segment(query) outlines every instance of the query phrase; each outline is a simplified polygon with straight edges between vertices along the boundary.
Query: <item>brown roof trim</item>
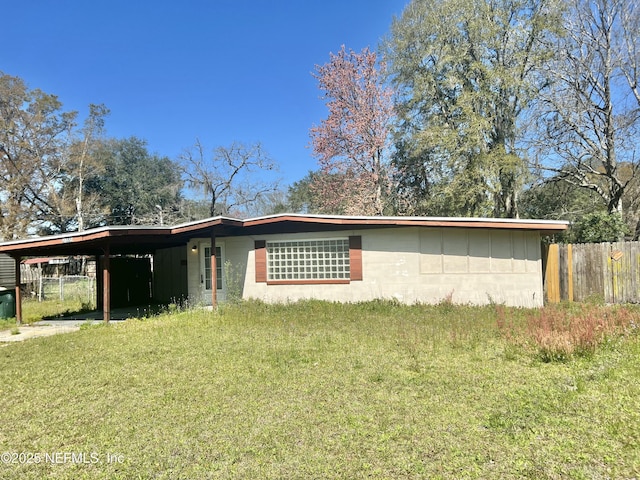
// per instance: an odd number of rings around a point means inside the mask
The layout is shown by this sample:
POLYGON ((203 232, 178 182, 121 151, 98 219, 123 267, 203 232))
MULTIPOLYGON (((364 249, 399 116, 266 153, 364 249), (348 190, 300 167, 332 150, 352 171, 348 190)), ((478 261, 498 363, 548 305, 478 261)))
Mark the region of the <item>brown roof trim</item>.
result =
POLYGON ((49 246, 66 245, 77 243, 82 243, 93 242, 109 238, 137 236, 165 236, 171 234, 171 228, 157 228, 151 227, 133 228, 111 227, 99 227, 101 228, 79 232, 74 232, 46 237, 37 237, 0 243, 0 251, 9 252, 11 251, 22 250, 31 246, 45 247, 49 246))
POLYGON ((569 222, 561 221, 535 220, 503 219, 469 218, 413 217, 355 217, 308 215, 282 214, 245 220, 242 225, 246 227, 285 222, 292 222, 341 225, 396 226, 420 226, 506 229, 517 229, 551 231, 562 231, 568 228, 569 222))
POLYGON ((282 225, 289 225, 288 230, 295 230, 295 225, 317 226, 314 230, 319 230, 321 225, 332 225, 338 229, 365 227, 416 226, 533 230, 539 231, 544 234, 562 231, 568 228, 569 223, 561 221, 505 219, 429 217, 375 217, 287 214, 279 214, 242 220, 221 216, 182 224, 171 227, 141 226, 110 226, 79 232, 74 232, 45 237, 40 237, 4 242, 0 242, 0 252, 28 255, 41 255, 36 251, 55 250, 62 254, 74 249, 73 245, 78 244, 77 250, 100 250, 102 245, 118 243, 123 251, 128 243, 132 243, 130 251, 135 252, 135 244, 148 243, 158 247, 178 240, 183 237, 190 238, 218 225, 224 227, 227 235, 251 234, 255 228, 282 225))
POLYGON ((215 218, 194 222, 187 223, 178 225, 171 228, 171 234, 181 234, 208 228, 219 225, 224 225, 238 227, 242 227, 244 222, 241 220, 223 217, 215 217, 215 218))

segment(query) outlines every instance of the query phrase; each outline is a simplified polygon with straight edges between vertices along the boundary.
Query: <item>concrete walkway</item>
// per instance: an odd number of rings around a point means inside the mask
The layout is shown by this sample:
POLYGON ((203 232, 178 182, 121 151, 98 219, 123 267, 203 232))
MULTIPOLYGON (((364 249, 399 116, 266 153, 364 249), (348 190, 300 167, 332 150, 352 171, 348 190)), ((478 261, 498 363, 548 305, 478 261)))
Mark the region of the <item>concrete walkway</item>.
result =
MULTIPOLYGON (((75 331, 79 330, 80 325, 87 323, 95 324, 103 322, 103 311, 93 311, 89 312, 71 314, 67 316, 53 319, 45 319, 30 325, 23 325, 18 328, 20 334, 12 334, 13 328, 0 331, 0 347, 5 346, 12 342, 16 342, 34 338, 47 336, 75 331)), ((126 307, 113 309, 111 312, 111 323, 121 322, 127 319, 148 315, 159 309, 159 307, 154 308, 147 306, 142 307, 126 307)))
POLYGON ((20 333, 16 334, 13 334, 14 328, 0 331, 0 346, 5 346, 12 342, 24 341, 28 339, 70 332, 79 330, 81 321, 78 323, 72 323, 61 325, 40 325, 36 324, 30 325, 23 325, 17 328, 20 333))
MULTIPOLYGON (((103 323, 102 320, 82 319, 57 319, 55 320, 43 320, 30 325, 22 325, 17 328, 20 333, 14 335, 15 328, 0 331, 0 347, 9 345, 9 343, 22 341, 33 338, 42 337, 63 333, 78 331, 81 325, 86 323, 95 324, 103 323)), ((112 319, 110 322, 115 323, 123 321, 123 319, 112 319)))

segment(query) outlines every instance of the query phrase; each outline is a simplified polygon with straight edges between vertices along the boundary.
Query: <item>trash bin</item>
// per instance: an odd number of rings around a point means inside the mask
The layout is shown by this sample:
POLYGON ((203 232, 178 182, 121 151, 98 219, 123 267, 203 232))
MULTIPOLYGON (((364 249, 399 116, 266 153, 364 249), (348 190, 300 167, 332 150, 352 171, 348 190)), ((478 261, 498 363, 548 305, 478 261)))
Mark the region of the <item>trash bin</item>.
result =
POLYGON ((16 317, 16 306, 15 291, 13 290, 0 287, 0 319, 11 318, 16 317))

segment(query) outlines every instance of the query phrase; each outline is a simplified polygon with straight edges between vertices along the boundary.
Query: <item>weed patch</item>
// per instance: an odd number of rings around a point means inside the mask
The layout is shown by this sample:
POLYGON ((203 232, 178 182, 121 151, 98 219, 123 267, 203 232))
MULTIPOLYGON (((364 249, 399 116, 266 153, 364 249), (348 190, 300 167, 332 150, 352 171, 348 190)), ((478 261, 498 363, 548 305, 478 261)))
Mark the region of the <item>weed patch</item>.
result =
POLYGON ((496 320, 499 330, 509 343, 523 347, 544 362, 565 361, 575 357, 593 356, 597 348, 635 331, 640 319, 640 311, 634 307, 598 305, 590 303, 588 304, 551 305, 536 311, 525 311, 523 321, 508 315, 504 307, 496 306, 496 320))

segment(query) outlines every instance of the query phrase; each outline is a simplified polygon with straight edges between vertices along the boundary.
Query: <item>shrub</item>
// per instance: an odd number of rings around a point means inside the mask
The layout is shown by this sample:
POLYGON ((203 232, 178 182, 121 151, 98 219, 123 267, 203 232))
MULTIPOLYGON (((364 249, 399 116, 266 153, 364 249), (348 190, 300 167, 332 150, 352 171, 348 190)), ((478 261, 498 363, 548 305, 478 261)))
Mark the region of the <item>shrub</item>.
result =
POLYGON ((589 243, 612 242, 618 241, 622 239, 629 233, 629 229, 627 225, 620 214, 610 214, 606 212, 594 212, 585 215, 572 225, 571 231, 569 235, 571 241, 575 243, 589 243))

